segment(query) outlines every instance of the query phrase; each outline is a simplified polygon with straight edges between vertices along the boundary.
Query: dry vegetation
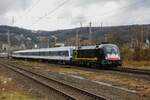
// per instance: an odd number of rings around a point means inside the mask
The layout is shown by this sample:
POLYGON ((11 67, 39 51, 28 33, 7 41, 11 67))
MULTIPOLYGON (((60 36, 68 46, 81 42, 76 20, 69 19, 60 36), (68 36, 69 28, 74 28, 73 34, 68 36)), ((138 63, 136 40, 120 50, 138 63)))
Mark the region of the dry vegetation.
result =
POLYGON ((127 67, 137 68, 142 69, 150 69, 150 47, 148 48, 143 49, 137 48, 133 49, 125 48, 123 49, 121 53, 122 53, 122 57, 124 62, 124 66, 127 67))
POLYGON ((122 52, 121 56, 122 55, 124 60, 128 60, 139 61, 150 61, 150 47, 148 48, 140 49, 142 48, 137 47, 133 49, 126 48, 122 49, 121 54, 122 52))
POLYGON ((29 94, 23 90, 19 87, 18 87, 16 82, 14 82, 16 81, 12 79, 14 78, 9 77, 3 72, 1 70, 0 75, 0 100, 38 100, 34 97, 30 95, 32 94, 29 94))
POLYGON ((150 61, 127 61, 127 60, 123 62, 123 65, 124 67, 133 68, 139 69, 150 70, 150 61))
POLYGON ((126 88, 135 90, 139 92, 143 95, 150 96, 149 93, 150 95, 150 82, 146 80, 140 79, 133 77, 128 77, 128 76, 115 73, 110 73, 106 71, 101 71, 100 69, 97 73, 97 70, 96 72, 83 70, 78 68, 72 67, 70 67, 70 68, 65 65, 64 67, 62 66, 60 67, 59 65, 47 64, 35 62, 30 63, 32 62, 22 61, 13 61, 13 63, 15 63, 19 65, 24 65, 35 68, 35 69, 39 70, 43 70, 51 72, 55 72, 62 73, 69 75, 75 75, 87 78, 87 79, 99 81, 106 82, 110 83, 116 86, 120 86, 126 88))

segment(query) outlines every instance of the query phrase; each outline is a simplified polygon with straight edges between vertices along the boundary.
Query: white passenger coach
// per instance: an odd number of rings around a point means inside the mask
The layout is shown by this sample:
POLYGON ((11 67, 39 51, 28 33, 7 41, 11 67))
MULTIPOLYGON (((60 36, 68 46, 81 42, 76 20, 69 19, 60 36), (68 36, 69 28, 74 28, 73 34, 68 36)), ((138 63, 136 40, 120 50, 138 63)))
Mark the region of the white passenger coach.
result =
POLYGON ((39 59, 48 60, 63 61, 68 62, 66 61, 71 61, 73 53, 73 50, 76 48, 72 46, 73 47, 61 47, 49 48, 37 49, 25 50, 17 51, 13 52, 12 57, 15 58, 21 58, 26 59, 24 58, 31 59, 29 58, 34 59, 39 59))

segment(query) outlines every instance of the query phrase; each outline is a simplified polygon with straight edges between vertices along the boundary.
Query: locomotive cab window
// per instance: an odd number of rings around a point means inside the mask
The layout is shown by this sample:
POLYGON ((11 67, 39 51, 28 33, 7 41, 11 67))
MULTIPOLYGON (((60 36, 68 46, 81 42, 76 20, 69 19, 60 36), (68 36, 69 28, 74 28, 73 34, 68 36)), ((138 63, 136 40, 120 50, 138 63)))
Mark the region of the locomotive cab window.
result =
POLYGON ((111 46, 108 46, 104 47, 104 52, 107 54, 119 54, 119 52, 118 48, 111 46))

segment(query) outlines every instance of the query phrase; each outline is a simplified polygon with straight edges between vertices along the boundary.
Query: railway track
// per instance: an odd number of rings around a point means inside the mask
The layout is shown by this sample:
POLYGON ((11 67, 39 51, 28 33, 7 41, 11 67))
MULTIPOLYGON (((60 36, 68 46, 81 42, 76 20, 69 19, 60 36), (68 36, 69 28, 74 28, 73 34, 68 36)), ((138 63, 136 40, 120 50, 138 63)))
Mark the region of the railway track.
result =
POLYGON ((71 68, 75 68, 83 70, 97 72, 102 71, 115 73, 116 72, 120 72, 118 73, 125 74, 123 73, 128 74, 133 74, 135 77, 137 74, 137 78, 139 76, 140 77, 147 80, 150 80, 148 77, 150 76, 150 70, 138 69, 128 68, 122 67, 112 68, 114 67, 104 68, 97 68, 85 67, 81 66, 69 65, 65 65, 56 63, 52 63, 52 65, 60 65, 60 67, 71 68))
POLYGON ((141 75, 145 75, 150 76, 150 70, 138 69, 131 68, 119 67, 106 67, 108 68, 100 67, 96 68, 98 67, 88 67, 84 66, 72 65, 65 65, 56 63, 52 63, 52 64, 56 64, 62 66, 66 66, 70 67, 68 68, 73 67, 85 70, 96 71, 97 70, 98 71, 102 70, 107 71, 113 71, 127 73, 136 74, 141 75))
POLYGON ((64 65, 60 64, 56 63, 52 63, 55 64, 59 65, 63 67, 64 66, 64 67, 67 66, 69 67, 67 68, 72 68, 70 67, 74 68, 73 67, 80 69, 91 71, 102 71, 100 70, 109 71, 113 71, 125 73, 127 73, 131 74, 129 73, 134 74, 143 75, 150 76, 150 70, 138 69, 129 68, 121 67, 115 67, 117 68, 113 67, 109 67, 105 68, 101 67, 97 68, 93 67, 95 68, 91 67, 79 66, 75 65, 77 66, 73 65, 64 65))
POLYGON ((138 69, 129 68, 121 67, 115 67, 117 68, 113 67, 109 67, 105 68, 101 67, 97 68, 93 67, 95 68, 90 67, 76 66, 71 65, 71 66, 76 67, 80 69, 94 71, 102 71, 100 70, 109 71, 113 71, 125 73, 134 74, 143 75, 150 76, 150 70, 138 69))
POLYGON ((109 100, 105 98, 105 97, 94 94, 79 88, 77 88, 73 86, 66 84, 54 79, 52 79, 38 73, 34 72, 30 70, 25 69, 15 65, 9 64, 2 64, 1 62, 1 66, 2 65, 22 75, 30 79, 35 81, 44 86, 45 86, 50 89, 55 91, 56 92, 60 95, 64 97, 65 98, 67 99, 65 100, 109 100))
POLYGON ((86 67, 74 65, 67 65, 55 63, 51 63, 51 64, 55 64, 59 65, 63 67, 64 65, 64 67, 68 66, 69 68, 72 67, 79 68, 80 69, 93 71, 97 70, 97 71, 101 70, 108 71, 113 71, 125 73, 128 73, 131 74, 129 73, 134 74, 143 75, 150 76, 150 70, 138 69, 131 68, 119 67, 115 68, 111 67, 105 68, 101 67, 97 68, 93 67, 95 68, 90 67, 86 67))
POLYGON ((150 70, 146 70, 138 69, 129 68, 120 67, 116 68, 110 68, 109 70, 121 72, 134 74, 145 75, 146 75, 150 76, 150 70))

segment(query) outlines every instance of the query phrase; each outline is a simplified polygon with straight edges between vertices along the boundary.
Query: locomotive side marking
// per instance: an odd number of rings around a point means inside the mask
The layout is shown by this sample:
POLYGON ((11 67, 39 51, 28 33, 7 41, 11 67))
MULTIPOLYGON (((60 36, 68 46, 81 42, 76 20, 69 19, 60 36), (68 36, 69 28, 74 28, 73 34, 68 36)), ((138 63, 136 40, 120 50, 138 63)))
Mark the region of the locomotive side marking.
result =
POLYGON ((93 61, 97 61, 99 59, 95 58, 75 58, 75 60, 84 60, 93 61))

